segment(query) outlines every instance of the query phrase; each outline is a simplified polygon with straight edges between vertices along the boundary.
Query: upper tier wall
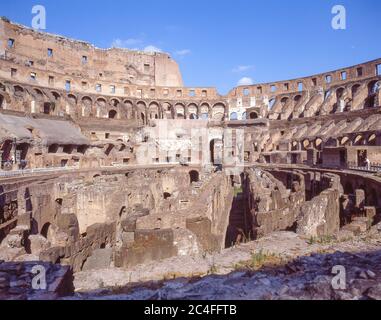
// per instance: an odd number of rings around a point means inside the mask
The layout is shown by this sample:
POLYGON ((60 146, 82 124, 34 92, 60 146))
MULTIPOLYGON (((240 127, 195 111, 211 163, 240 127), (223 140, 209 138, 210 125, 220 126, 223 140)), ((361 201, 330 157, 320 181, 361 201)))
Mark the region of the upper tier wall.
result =
POLYGON ((154 86, 183 87, 181 74, 178 65, 167 53, 150 53, 113 48, 105 50, 97 48, 87 43, 45 33, 40 32, 0 19, 0 53, 2 60, 0 74, 6 78, 11 76, 10 65, 17 70, 16 76, 22 79, 29 79, 31 71, 36 73, 41 85, 49 85, 49 76, 54 78, 56 86, 64 87, 66 80, 80 83, 84 81, 92 82, 99 81, 116 86, 131 84, 154 86))
POLYGON ((250 96, 260 98, 265 96, 269 97, 278 96, 282 94, 287 94, 305 91, 312 91, 320 89, 327 90, 333 87, 343 85, 349 82, 360 81, 377 76, 381 76, 379 73, 381 62, 381 58, 375 60, 349 67, 301 78, 290 80, 278 81, 269 83, 255 84, 248 86, 240 86, 232 89, 228 94, 229 98, 233 98, 250 96))

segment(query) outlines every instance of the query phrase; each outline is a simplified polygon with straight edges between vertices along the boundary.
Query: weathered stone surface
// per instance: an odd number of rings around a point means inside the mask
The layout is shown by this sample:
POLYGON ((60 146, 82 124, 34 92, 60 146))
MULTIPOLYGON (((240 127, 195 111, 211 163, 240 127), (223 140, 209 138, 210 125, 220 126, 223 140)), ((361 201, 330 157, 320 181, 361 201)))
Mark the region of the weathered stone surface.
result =
POLYGON ((302 205, 297 223, 297 233, 309 237, 330 236, 339 231, 340 225, 339 195, 338 190, 328 189, 312 200, 302 205))

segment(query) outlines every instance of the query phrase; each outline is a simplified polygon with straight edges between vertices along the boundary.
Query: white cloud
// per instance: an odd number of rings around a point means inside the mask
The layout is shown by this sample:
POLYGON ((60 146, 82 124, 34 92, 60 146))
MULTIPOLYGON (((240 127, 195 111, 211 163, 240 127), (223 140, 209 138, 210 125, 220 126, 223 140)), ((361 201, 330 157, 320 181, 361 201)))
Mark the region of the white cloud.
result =
POLYGON ((252 85, 254 83, 252 78, 248 77, 244 77, 242 78, 238 81, 237 86, 252 85))
POLYGON ((254 66, 252 65, 240 65, 238 66, 234 68, 233 68, 232 72, 237 73, 238 73, 250 70, 254 68, 254 66))
POLYGON ((159 53, 163 51, 159 48, 153 45, 149 45, 147 46, 143 49, 144 52, 148 52, 152 53, 155 52, 159 52, 159 53))
POLYGON ((124 39, 114 39, 111 46, 113 47, 120 48, 129 48, 132 46, 141 45, 143 42, 143 40, 136 38, 129 38, 129 39, 122 40, 124 39))
POLYGON ((181 50, 175 51, 175 55, 179 56, 183 56, 191 54, 191 50, 187 49, 185 49, 181 50))

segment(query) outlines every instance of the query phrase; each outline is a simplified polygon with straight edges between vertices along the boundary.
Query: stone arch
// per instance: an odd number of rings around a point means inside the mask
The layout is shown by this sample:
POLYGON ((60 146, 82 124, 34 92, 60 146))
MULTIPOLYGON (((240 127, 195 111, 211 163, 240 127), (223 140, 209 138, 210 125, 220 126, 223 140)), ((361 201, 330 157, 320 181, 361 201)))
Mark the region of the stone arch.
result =
POLYGON ((322 145, 322 141, 323 142, 321 138, 316 138, 315 141, 315 148, 317 149, 321 149, 322 145))
POLYGON ((223 143, 221 139, 217 138, 216 139, 212 139, 209 144, 210 154, 210 162, 215 165, 220 164, 220 161, 222 161, 222 154, 220 148, 221 150, 222 143, 223 143))
POLYGON ((281 100, 281 106, 283 107, 287 106, 287 105, 289 101, 289 97, 283 97, 281 100))
POLYGON ((336 89, 336 92, 335 90, 337 100, 341 99, 344 95, 345 89, 344 87, 340 87, 336 89))
POLYGON ((23 98, 25 94, 25 89, 21 86, 19 85, 15 85, 13 88, 14 94, 16 97, 23 98))
POLYGON ((271 98, 269 101, 269 109, 272 110, 276 103, 276 98, 274 97, 275 98, 271 98))
POLYGON ((300 102, 302 98, 302 96, 300 95, 295 95, 293 99, 294 103, 294 107, 298 106, 298 105, 300 102))
POLYGON ((377 145, 376 144, 377 138, 376 134, 371 134, 367 139, 367 144, 373 146, 377 145))
POLYGON ((226 109, 226 105, 221 102, 217 102, 219 103, 214 104, 212 110, 212 118, 213 120, 222 121, 225 119, 226 109))
POLYGON ((162 104, 163 114, 163 118, 168 119, 174 119, 175 117, 173 107, 171 103, 167 102, 163 102, 162 104))
POLYGON ((310 145, 310 141, 308 139, 304 139, 306 140, 303 140, 302 145, 304 150, 306 150, 310 145))
POLYGON ((203 119, 204 120, 208 120, 209 118, 210 110, 210 106, 209 104, 204 102, 205 103, 202 103, 199 109, 199 118, 203 119))
POLYGON ((101 97, 98 97, 96 101, 96 111, 97 117, 105 117, 105 116, 107 112, 107 102, 105 98, 101 97))
POLYGON ((174 108, 175 110, 175 118, 178 119, 184 119, 186 118, 185 107, 184 105, 180 103, 176 103, 174 108))
POLYGON ((118 112, 114 109, 110 109, 112 110, 109 110, 108 114, 108 118, 111 119, 116 119, 118 115, 118 112))
POLYGON ((356 96, 358 93, 361 86, 360 84, 354 84, 351 88, 351 92, 352 98, 356 96))
POLYGON ((360 134, 358 135, 356 135, 353 142, 354 145, 361 145, 364 140, 363 141, 364 137, 360 134))
POLYGON ((199 182, 199 172, 196 170, 192 170, 189 173, 190 181, 191 185, 193 182, 199 182))
POLYGON ((368 83, 368 96, 365 101, 364 107, 367 108, 371 108, 376 107, 377 101, 377 94, 379 90, 379 83, 377 80, 373 80, 368 83))
POLYGON ((54 226, 49 222, 46 222, 42 227, 40 232, 41 236, 42 236, 49 241, 49 242, 54 243, 55 237, 56 232, 55 234, 54 226))
POLYGON ((120 109, 121 115, 122 118, 129 119, 133 119, 135 114, 136 110, 134 110, 134 107, 132 101, 128 100, 124 100, 122 105, 120 109))
POLYGON ((373 80, 368 83, 368 93, 369 95, 377 93, 377 92, 379 89, 379 81, 377 80, 373 80))
POLYGON ((160 119, 160 107, 158 103, 156 102, 152 102, 149 104, 148 113, 148 117, 151 119, 160 119))
POLYGON ((198 106, 196 104, 192 103, 187 106, 187 107, 189 118, 190 119, 197 119, 198 117, 198 106))
POLYGON ((82 116, 87 117, 89 117, 91 114, 93 102, 91 98, 89 96, 85 96, 81 98, 82 112, 82 116))
POLYGON ((291 151, 297 151, 298 149, 298 142, 297 141, 293 141, 292 143, 291 141, 291 151))
POLYGON ((258 113, 254 111, 251 111, 249 115, 249 118, 252 119, 257 119, 258 117, 258 113))
POLYGON ((350 139, 346 136, 345 135, 342 139, 341 137, 340 144, 343 146, 347 145, 350 141, 350 139))
POLYGON ((233 121, 234 121, 238 120, 238 116, 237 112, 231 112, 230 115, 230 120, 233 121))
POLYGON ((144 124, 146 123, 147 115, 146 109, 147 109, 146 103, 143 101, 139 101, 136 103, 138 119, 144 124))
POLYGON ((110 105, 114 108, 118 108, 120 104, 120 100, 117 98, 111 98, 110 101, 110 105))
POLYGON ((77 96, 76 96, 73 94, 69 94, 67 95, 67 99, 69 103, 69 104, 74 106, 77 105, 77 96))

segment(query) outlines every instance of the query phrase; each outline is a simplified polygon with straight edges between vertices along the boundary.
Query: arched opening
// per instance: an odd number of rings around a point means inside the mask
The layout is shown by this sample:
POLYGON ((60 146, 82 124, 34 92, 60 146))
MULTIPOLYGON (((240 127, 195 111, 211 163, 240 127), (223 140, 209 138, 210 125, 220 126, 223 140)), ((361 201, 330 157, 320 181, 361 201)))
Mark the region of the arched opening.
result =
POLYGON ((0 94, 0 109, 3 109, 4 96, 0 94))
POLYGON ((351 91, 352 97, 355 97, 358 93, 359 89, 361 86, 360 84, 356 84, 352 86, 351 91))
POLYGON ((45 114, 49 114, 47 115, 51 114, 51 113, 53 110, 51 103, 47 102, 45 102, 43 108, 44 108, 43 113, 45 114))
POLYGON ((159 105, 156 103, 151 103, 149 106, 149 118, 152 119, 157 119, 161 118, 159 116, 159 105))
POLYGON ((163 114, 164 112, 163 117, 166 119, 172 119, 174 118, 173 109, 170 103, 166 102, 164 102, 163 104, 162 102, 163 114))
POLYGON ((317 138, 315 141, 315 147, 319 150, 321 149, 322 145, 322 140, 321 138, 317 138))
POLYGON ((205 103, 203 103, 200 108, 200 111, 201 119, 206 120, 208 120, 209 116, 209 105, 205 103))
POLYGON ((68 97, 68 102, 72 105, 76 105, 77 103, 77 97, 72 94, 69 94, 68 97))
POLYGON ((347 182, 344 187, 344 193, 348 195, 352 195, 354 194, 354 190, 352 184, 349 182, 347 182))
POLYGON ((301 95, 296 95, 294 98, 294 106, 297 106, 299 103, 302 97, 301 95))
POLYGON ((185 108, 184 106, 180 104, 176 104, 175 107, 176 119, 184 119, 186 118, 185 113, 185 108))
POLYGON ((163 194, 164 200, 166 200, 170 198, 171 198, 171 194, 167 192, 164 192, 163 194))
POLYGON ((376 144, 376 134, 372 134, 368 139, 368 145, 373 146, 377 145, 376 144))
POLYGON ((214 105, 212 109, 212 119, 218 121, 223 121, 225 117, 225 105, 221 103, 218 103, 214 105))
POLYGON ((281 99, 281 103, 282 107, 285 107, 287 105, 289 98, 288 97, 284 97, 281 99))
POLYGON ((342 146, 347 145, 350 141, 348 137, 343 137, 340 142, 340 143, 342 146))
POLYGON ((342 98, 344 94, 344 91, 345 89, 341 87, 336 90, 336 94, 337 100, 341 99, 342 98))
POLYGON ((49 223, 45 223, 42 228, 40 234, 50 242, 53 243, 54 237, 54 231, 52 227, 51 223, 47 222, 49 223))
POLYGON ((188 110, 189 118, 192 119, 197 119, 198 109, 197 105, 195 104, 189 104, 188 106, 188 110))
POLYGON ((108 118, 111 119, 115 119, 117 115, 117 111, 115 110, 110 110, 108 114, 108 118))
POLYGON ((219 139, 214 139, 210 141, 210 162, 215 165, 219 165, 222 164, 222 141, 219 139))
POLYGON ((14 92, 15 96, 22 97, 23 97, 24 93, 24 89, 20 86, 16 85, 15 87, 14 85, 14 92))
POLYGON ((91 112, 92 105, 92 101, 91 98, 87 97, 83 97, 81 101, 82 103, 82 116, 86 117, 90 116, 91 112))
POLYGON ((250 112, 249 116, 251 120, 252 119, 257 119, 258 118, 258 114, 255 112, 250 112))
POLYGON ((34 93, 35 93, 36 100, 41 101, 44 99, 44 95, 43 95, 42 91, 41 91, 38 89, 34 89, 34 93))
POLYGON ((59 148, 58 144, 53 144, 49 146, 48 149, 48 153, 56 153, 58 152, 58 148, 59 148))
POLYGON ((275 98, 271 99, 269 101, 269 108, 270 110, 274 107, 276 100, 275 98))
POLYGON ((1 168, 3 169, 6 167, 10 166, 11 155, 12 145, 13 145, 12 141, 8 140, 6 140, 1 146, 1 168))
POLYGON ((303 141, 303 147, 305 151, 309 146, 310 144, 310 141, 306 139, 306 140, 303 141))
POLYGON ((190 181, 191 185, 193 182, 199 182, 199 172, 195 170, 193 170, 189 172, 190 181))
POLYGON ((362 135, 358 135, 355 137, 354 144, 355 145, 362 145, 363 143, 363 137, 362 135))
POLYGON ((364 107, 367 108, 371 108, 376 107, 377 101, 377 95, 379 88, 378 82, 375 80, 373 81, 371 81, 368 85, 368 96, 366 99, 364 107))
POLYGON ((236 112, 232 112, 230 115, 230 120, 234 121, 238 119, 237 113, 236 112))

